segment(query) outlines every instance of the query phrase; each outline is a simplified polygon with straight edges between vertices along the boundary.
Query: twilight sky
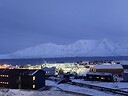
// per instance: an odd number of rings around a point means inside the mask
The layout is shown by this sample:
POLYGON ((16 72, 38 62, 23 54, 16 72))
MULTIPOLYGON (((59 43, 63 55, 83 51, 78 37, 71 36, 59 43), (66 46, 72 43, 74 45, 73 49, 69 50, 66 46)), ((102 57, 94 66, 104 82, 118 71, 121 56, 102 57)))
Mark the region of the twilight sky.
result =
POLYGON ((14 51, 28 47, 33 46, 44 43, 48 43, 48 42, 60 44, 69 44, 81 39, 100 39, 107 38, 111 39, 120 43, 126 44, 128 39, 128 0, 0 0, 0 52, 1 54, 14 52, 14 51))

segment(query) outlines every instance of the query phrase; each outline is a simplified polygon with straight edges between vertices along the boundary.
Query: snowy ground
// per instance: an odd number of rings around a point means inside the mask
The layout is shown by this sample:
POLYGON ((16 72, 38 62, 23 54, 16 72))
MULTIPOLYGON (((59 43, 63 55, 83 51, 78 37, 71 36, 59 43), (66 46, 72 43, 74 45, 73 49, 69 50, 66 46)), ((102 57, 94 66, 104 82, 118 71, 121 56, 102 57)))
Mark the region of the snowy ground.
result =
MULTIPOLYGON (((24 90, 14 89, 0 89, 0 96, 60 96, 61 93, 61 96, 89 96, 87 95, 96 96, 120 96, 122 95, 116 95, 112 93, 102 91, 86 88, 75 86, 67 84, 58 84, 55 82, 48 80, 46 80, 46 85, 49 86, 49 89, 48 89, 41 91, 24 90), (70 92, 64 92, 66 91, 72 91, 70 92), (86 94, 84 95, 81 94, 86 94), (75 93, 72 93, 73 92, 75 93), (79 94, 76 94, 77 93, 79 94)), ((128 83, 123 83, 121 82, 117 83, 113 83, 97 82, 93 82, 81 80, 73 80, 76 82, 80 82, 96 85, 103 86, 111 88, 117 88, 118 86, 118 89, 127 89, 128 87, 128 83)))
POLYGON ((85 95, 81 95, 73 93, 65 92, 56 87, 58 85, 55 83, 50 81, 46 81, 46 85, 49 86, 50 86, 50 88, 45 90, 39 91, 30 90, 26 90, 12 89, 0 89, 0 96, 61 96, 59 95, 64 96, 87 96, 85 95))
POLYGON ((117 95, 107 92, 100 91, 92 89, 86 88, 84 88, 80 87, 67 84, 57 84, 54 82, 48 80, 45 82, 49 85, 56 86, 58 88, 65 90, 79 93, 86 94, 93 96, 120 96, 122 95, 117 95))
POLYGON ((60 96, 61 93, 61 96, 81 96, 83 95, 72 94, 60 91, 55 90, 43 91, 27 91, 16 89, 12 89, 6 90, 8 89, 3 89, 1 90, 0 88, 0 96, 60 96))
POLYGON ((80 80, 78 79, 74 80, 71 81, 87 84, 94 85, 108 88, 116 89, 125 90, 123 91, 128 91, 128 82, 105 82, 91 81, 85 81, 81 79, 80 80))
POLYGON ((0 96, 60 96, 61 93, 61 96, 79 96, 81 95, 71 94, 59 91, 49 90, 51 91, 26 91, 20 90, 14 89, 16 90, 12 89, 8 89, 10 90, 8 92, 4 92, 0 90, 0 96))

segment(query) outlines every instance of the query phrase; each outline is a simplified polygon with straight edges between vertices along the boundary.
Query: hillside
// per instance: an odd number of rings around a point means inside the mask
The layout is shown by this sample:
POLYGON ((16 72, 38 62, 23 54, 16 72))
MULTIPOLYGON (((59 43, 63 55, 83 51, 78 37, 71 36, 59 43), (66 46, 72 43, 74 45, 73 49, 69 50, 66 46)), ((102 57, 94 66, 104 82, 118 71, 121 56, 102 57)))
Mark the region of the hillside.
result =
POLYGON ((68 57, 85 56, 127 56, 128 52, 128 48, 121 46, 121 44, 118 44, 118 43, 111 40, 105 39, 101 40, 80 40, 72 44, 66 45, 59 45, 51 43, 49 43, 43 44, 28 48, 21 50, 15 52, 10 54, 0 55, 0 58, 35 58, 52 57, 68 57))

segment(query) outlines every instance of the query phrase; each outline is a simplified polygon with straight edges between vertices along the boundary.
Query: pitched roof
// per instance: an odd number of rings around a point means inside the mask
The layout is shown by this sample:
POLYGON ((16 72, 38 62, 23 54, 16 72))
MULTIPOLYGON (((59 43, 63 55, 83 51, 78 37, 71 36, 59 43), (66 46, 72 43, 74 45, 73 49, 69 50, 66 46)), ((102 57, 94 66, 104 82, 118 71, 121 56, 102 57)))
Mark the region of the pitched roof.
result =
MULTIPOLYGON (((30 76, 28 75, 33 75, 39 71, 40 70, 36 70, 22 69, 0 69, 0 74, 7 74, 5 73, 9 74, 20 75, 24 76, 22 75, 30 76)), ((42 70, 41 70, 42 72, 44 71, 42 70)))
POLYGON ((108 76, 112 76, 112 74, 110 73, 98 72, 89 72, 85 75, 99 75, 103 76, 101 75, 108 76))
POLYGON ((123 69, 122 65, 118 64, 112 64, 110 65, 95 65, 94 68, 97 69, 123 69))

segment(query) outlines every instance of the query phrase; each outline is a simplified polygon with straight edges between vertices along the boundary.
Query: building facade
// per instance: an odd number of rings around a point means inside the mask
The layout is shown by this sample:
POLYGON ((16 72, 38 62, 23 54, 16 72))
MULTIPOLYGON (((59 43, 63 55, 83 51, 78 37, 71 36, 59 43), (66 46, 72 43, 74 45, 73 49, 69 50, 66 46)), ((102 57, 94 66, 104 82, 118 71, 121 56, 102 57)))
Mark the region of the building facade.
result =
POLYGON ((45 72, 41 70, 37 70, 21 69, 0 69, 0 87, 6 88, 17 89, 39 89, 45 86, 45 72))

